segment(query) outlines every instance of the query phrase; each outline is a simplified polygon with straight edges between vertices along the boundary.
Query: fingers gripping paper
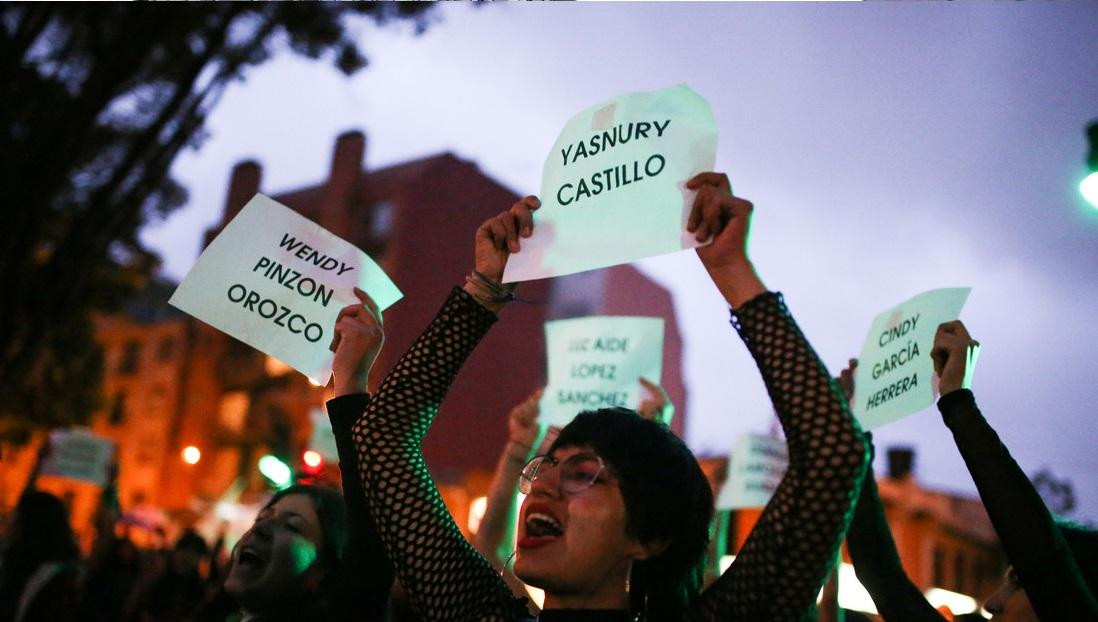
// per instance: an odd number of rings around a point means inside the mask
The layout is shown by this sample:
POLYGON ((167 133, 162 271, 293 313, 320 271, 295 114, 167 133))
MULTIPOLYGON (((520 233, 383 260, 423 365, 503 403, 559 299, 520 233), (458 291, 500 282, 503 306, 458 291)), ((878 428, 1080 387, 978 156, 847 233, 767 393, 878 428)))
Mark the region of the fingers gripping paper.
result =
POLYGON ((589 317, 548 322, 545 326, 548 362, 548 383, 540 402, 541 420, 544 425, 564 426, 580 412, 618 406, 636 408, 640 400, 641 389, 639 378, 643 377, 656 384, 660 380, 663 351, 663 319, 643 317, 589 317))
POLYGON ((717 140, 716 124, 708 102, 684 84, 658 91, 627 94, 592 107, 573 117, 561 132, 544 165, 541 190, 542 207, 534 214, 535 225, 532 237, 522 240, 522 251, 509 257, 503 277, 504 283, 564 275, 633 261, 700 245, 684 229, 695 192, 685 190, 685 182, 697 173, 714 168, 717 140))
POLYGON ((356 286, 365 291, 383 311, 403 296, 381 268, 362 251, 287 207, 258 193, 208 246, 169 300, 170 304, 296 369, 318 384, 326 385, 331 375, 333 354, 329 349, 338 312, 342 307, 359 303, 352 290, 356 286))
POLYGON ((862 350, 855 377, 854 414, 863 428, 869 430, 897 420, 930 406, 934 401, 936 390, 931 352, 938 326, 942 323, 957 319, 972 288, 944 288, 924 292, 878 315, 873 321, 862 350))

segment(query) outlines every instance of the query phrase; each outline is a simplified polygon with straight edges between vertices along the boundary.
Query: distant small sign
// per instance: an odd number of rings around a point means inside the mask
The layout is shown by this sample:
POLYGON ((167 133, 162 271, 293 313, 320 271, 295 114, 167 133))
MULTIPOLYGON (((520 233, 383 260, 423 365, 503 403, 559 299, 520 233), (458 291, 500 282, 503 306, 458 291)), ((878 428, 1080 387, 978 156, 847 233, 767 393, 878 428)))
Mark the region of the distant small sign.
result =
POLYGON ((548 364, 548 383, 540 402, 542 424, 563 427, 580 412, 612 407, 636 408, 639 404, 642 390, 639 380, 641 376, 654 383, 659 383, 662 368, 664 323, 662 318, 642 317, 597 316, 553 321, 545 323, 548 364))
POLYGON ((740 438, 733 451, 729 461, 728 477, 718 496, 717 508, 722 510, 765 507, 778 487, 788 467, 788 454, 786 442, 782 439, 760 434, 749 433, 740 438))
POLYGON ((84 428, 75 428, 66 430, 56 430, 50 434, 50 452, 42 464, 41 473, 103 486, 107 483, 110 466, 114 457, 115 445, 113 441, 105 437, 99 436, 84 428))

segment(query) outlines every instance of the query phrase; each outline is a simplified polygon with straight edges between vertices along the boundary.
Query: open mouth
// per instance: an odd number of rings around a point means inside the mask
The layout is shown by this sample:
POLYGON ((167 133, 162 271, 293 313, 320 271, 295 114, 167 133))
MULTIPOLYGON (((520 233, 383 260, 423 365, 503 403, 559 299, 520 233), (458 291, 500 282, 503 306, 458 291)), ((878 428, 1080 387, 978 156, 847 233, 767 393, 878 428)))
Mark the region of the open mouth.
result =
POLYGON ((554 542, 564 534, 564 527, 560 520, 546 507, 540 504, 533 504, 526 509, 523 527, 524 534, 517 544, 519 548, 526 549, 538 548, 554 542))
POLYGON ((254 569, 260 566, 264 563, 264 558, 260 555, 256 549, 250 546, 245 546, 240 549, 238 556, 238 564, 241 568, 248 569, 254 569))
POLYGON ((527 515, 525 524, 526 528, 526 535, 534 537, 557 537, 563 535, 563 529, 559 522, 551 515, 538 512, 534 512, 527 515))

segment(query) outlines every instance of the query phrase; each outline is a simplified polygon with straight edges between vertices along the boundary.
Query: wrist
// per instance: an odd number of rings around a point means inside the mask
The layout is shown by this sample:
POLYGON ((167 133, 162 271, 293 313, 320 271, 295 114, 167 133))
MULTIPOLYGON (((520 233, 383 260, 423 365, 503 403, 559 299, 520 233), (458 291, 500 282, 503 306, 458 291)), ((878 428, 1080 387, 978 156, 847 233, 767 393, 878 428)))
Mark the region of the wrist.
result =
POLYGON ((504 454, 509 460, 517 462, 525 462, 532 445, 518 441, 512 439, 508 441, 504 454))
POLYGON ((745 257, 725 264, 714 266, 707 265, 706 268, 712 280, 721 294, 729 305, 735 310, 753 298, 766 291, 765 287, 758 276, 753 264, 750 260, 745 257))
POLYGON ((504 285, 498 279, 474 269, 466 278, 462 288, 482 306, 496 314, 514 297, 515 284, 504 285))

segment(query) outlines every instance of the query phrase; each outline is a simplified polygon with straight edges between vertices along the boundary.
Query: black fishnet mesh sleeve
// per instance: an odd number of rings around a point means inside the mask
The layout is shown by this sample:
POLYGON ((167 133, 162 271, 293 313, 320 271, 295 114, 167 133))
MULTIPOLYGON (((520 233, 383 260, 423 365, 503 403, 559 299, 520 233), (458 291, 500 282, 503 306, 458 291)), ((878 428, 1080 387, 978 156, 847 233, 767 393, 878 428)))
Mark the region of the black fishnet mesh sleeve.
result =
POLYGON ((354 426, 354 439, 359 458, 358 465, 377 528, 398 578, 422 620, 513 620, 525 611, 487 561, 472 548, 450 516, 424 462, 420 444, 457 372, 496 318, 461 289, 455 288, 433 321, 397 363, 354 426))
POLYGON ((751 300, 732 315, 732 322, 758 364, 788 442, 789 469, 734 562, 721 578, 702 594, 691 609, 689 620, 737 620, 798 621, 813 606, 820 588, 836 560, 838 549, 849 522, 867 464, 867 447, 839 389, 793 320, 779 294, 765 293, 751 300))

